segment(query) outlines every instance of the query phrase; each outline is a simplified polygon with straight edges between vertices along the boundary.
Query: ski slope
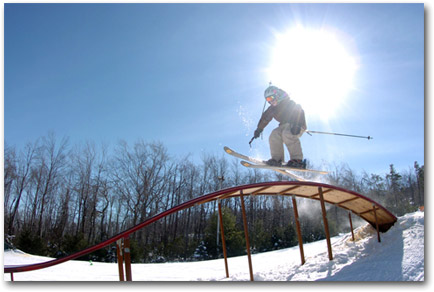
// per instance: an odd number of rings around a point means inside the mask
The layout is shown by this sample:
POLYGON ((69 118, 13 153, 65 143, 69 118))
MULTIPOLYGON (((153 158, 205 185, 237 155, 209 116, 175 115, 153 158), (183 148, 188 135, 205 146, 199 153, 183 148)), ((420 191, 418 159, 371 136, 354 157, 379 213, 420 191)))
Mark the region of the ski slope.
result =
MULTIPOLYGON (((381 233, 381 244, 377 240, 376 230, 367 224, 355 230, 356 242, 351 241, 351 234, 342 234, 331 239, 334 259, 329 261, 327 251, 327 246, 325 240, 303 245, 307 263, 301 266, 298 246, 281 250, 252 255, 253 270, 255 281, 424 281, 424 213, 419 211, 401 216, 393 227, 386 233, 381 233)), ((133 281, 250 281, 247 256, 240 256, 228 259, 230 277, 226 279, 223 259, 186 263, 132 264, 132 275, 133 281)), ((117 264, 79 261, 70 261, 59 265, 37 271, 14 273, 14 281, 119 281, 118 275, 117 264)), ((18 251, 4 251, 4 265, 34 263, 51 260, 51 258, 31 255, 18 251)), ((4 281, 10 281, 10 274, 4 274, 4 281)))

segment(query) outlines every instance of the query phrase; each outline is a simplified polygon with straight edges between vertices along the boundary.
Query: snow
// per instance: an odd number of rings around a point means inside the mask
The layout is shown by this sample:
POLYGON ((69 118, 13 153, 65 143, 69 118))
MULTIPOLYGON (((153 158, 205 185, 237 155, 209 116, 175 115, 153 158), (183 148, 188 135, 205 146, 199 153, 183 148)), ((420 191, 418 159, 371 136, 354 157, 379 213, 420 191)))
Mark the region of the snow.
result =
MULTIPOLYGON (((326 241, 323 240, 303 245, 306 263, 302 265, 298 246, 281 250, 252 255, 253 272, 255 281, 424 281, 424 212, 418 211, 398 218, 398 222, 386 233, 381 233, 381 242, 378 242, 376 231, 368 224, 354 230, 356 240, 352 242, 351 233, 339 235, 331 239, 332 244, 333 260, 329 261, 326 241)), ((250 281, 247 256, 228 258, 229 273, 230 277, 226 279, 223 259, 197 262, 179 263, 145 264, 132 264, 132 281, 250 281)), ((14 281, 118 281, 118 273, 117 264, 80 261, 71 261, 52 267, 35 271, 18 273, 14 274, 14 281)), ((50 258, 31 255, 16 250, 4 252, 4 265, 12 265, 34 263, 50 260, 50 258)), ((10 281, 10 274, 4 274, 4 281, 10 281)))

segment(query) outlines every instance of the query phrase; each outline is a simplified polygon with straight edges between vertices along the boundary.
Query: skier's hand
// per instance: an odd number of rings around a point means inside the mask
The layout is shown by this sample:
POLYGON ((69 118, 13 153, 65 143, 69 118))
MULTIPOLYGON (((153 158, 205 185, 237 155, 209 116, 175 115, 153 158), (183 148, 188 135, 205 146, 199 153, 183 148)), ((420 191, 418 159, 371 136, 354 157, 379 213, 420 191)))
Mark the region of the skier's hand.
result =
POLYGON ((256 138, 254 139, 259 138, 260 134, 262 133, 262 129, 259 129, 259 128, 254 131, 254 136, 252 137, 256 138))
POLYGON ((290 130, 292 131, 290 132, 294 135, 296 135, 300 134, 301 128, 302 127, 295 125, 297 126, 292 126, 290 130))

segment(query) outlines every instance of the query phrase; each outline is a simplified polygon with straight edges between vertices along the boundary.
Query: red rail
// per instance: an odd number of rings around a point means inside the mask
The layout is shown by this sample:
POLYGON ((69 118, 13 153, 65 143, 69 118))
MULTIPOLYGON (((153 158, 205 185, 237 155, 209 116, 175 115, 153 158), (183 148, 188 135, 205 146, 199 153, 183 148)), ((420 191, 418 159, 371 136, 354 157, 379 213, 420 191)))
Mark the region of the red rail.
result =
MULTIPOLYGON (((6 265, 4 268, 4 273, 13 273, 37 270, 49 267, 75 259, 98 250, 110 244, 114 243, 118 240, 125 237, 154 222, 171 214, 193 206, 197 204, 209 202, 220 198, 238 197, 241 193, 244 197, 250 195, 250 193, 242 191, 254 188, 264 190, 268 187, 281 186, 298 186, 321 187, 348 193, 368 201, 371 202, 391 216, 393 222, 397 220, 395 216, 379 204, 355 192, 326 184, 310 182, 286 181, 280 181, 278 182, 268 182, 239 186, 222 190, 209 194, 198 197, 172 208, 152 217, 141 223, 98 244, 68 256, 61 258, 45 262, 25 265, 6 265)), ((276 193, 264 191, 263 193, 255 192, 255 194, 278 194, 276 193)), ((277 193, 282 194, 282 192, 277 193)))

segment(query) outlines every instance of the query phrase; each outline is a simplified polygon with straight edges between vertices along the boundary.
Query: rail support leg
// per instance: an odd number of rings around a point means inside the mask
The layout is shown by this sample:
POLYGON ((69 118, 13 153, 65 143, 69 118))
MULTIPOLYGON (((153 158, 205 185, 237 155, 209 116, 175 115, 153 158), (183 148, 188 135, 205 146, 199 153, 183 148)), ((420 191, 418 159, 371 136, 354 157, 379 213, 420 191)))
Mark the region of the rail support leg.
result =
POLYGON ((351 212, 348 213, 350 226, 352 237, 352 241, 355 241, 355 237, 354 235, 352 221, 351 212))
POLYGON ((118 264, 119 278, 120 281, 124 281, 125 280, 124 278, 123 259, 123 254, 122 249, 123 251, 123 246, 122 239, 120 239, 116 241, 117 260, 118 264))
POLYGON ((124 250, 125 264, 126 280, 128 281, 132 281, 131 264, 130 245, 129 235, 124 238, 124 250))
POLYGON ((220 200, 218 203, 218 210, 220 225, 221 238, 222 242, 222 246, 224 258, 225 265, 226 277, 229 278, 228 265, 227 258, 227 254, 225 238, 224 231, 222 213, 220 200))
POLYGON ((251 256, 250 249, 249 237, 248 230, 246 214, 245 209, 244 198, 242 192, 240 198, 241 202, 242 212, 244 227, 245 236, 247 253, 249 266, 250 278, 251 281, 254 281, 253 273, 251 256))
POLYGON ((329 260, 333 260, 332 250, 331 245, 329 229, 326 211, 324 199, 323 194, 322 187, 318 187, 320 199, 322 212, 326 237, 326 238, 328 249, 329 260))
POLYGON ((380 234, 379 229, 378 220, 376 211, 376 207, 374 203, 373 207, 373 211, 375 219, 376 227, 377 234, 378 240, 378 242, 381 242, 380 234))
POLYGON ((305 261, 304 251, 303 247, 303 243, 299 218, 297 205, 295 195, 292 196, 292 201, 294 212, 296 227, 297 234, 298 238, 299 247, 301 259, 301 265, 304 265, 305 261))

